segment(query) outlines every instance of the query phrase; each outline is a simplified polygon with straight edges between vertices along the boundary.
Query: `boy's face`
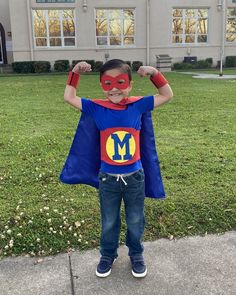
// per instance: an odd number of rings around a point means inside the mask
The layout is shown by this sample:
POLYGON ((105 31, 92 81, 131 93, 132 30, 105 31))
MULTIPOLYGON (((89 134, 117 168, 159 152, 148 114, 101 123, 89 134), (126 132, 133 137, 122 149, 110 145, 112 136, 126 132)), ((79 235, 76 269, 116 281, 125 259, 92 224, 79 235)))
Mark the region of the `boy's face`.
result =
POLYGON ((105 97, 114 103, 117 104, 123 99, 127 97, 129 93, 132 89, 132 81, 129 81, 129 79, 128 74, 124 73, 119 69, 112 69, 105 72, 101 79, 101 86, 102 86, 105 97))

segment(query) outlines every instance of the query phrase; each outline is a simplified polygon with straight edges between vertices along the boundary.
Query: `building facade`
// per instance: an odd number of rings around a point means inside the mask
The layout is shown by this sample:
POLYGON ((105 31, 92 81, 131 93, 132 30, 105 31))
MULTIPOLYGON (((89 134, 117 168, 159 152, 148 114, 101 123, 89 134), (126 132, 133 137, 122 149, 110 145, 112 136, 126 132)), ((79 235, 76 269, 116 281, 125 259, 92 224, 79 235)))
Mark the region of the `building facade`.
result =
POLYGON ((145 64, 156 65, 156 55, 167 54, 172 58, 172 62, 180 62, 186 57, 194 56, 198 59, 213 58, 214 65, 224 56, 236 55, 236 0, 138 0, 21 0, 0 0, 0 64, 9 64, 14 61, 29 61, 41 60, 53 62, 60 59, 77 60, 85 60, 105 61, 112 58, 119 58, 129 61, 141 61, 145 64))

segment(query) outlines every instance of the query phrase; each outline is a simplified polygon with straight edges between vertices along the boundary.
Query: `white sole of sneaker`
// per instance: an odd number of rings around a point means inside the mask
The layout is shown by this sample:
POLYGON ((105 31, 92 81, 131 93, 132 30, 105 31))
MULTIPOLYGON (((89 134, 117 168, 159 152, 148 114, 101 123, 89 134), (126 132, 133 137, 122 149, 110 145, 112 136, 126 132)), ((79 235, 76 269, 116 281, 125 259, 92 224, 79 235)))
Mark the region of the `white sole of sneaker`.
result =
POLYGON ((147 268, 144 273, 135 273, 132 269, 132 275, 137 278, 142 278, 146 276, 147 274, 147 268))
POLYGON ((111 273, 111 268, 108 272, 104 273, 99 273, 96 269, 96 276, 102 278, 104 278, 110 275, 111 273))
MULTIPOLYGON (((104 273, 99 273, 96 268, 96 275, 97 277, 104 278, 110 275, 111 273, 111 268, 108 272, 104 273)), ((116 260, 115 258, 112 265, 113 266, 116 260)))

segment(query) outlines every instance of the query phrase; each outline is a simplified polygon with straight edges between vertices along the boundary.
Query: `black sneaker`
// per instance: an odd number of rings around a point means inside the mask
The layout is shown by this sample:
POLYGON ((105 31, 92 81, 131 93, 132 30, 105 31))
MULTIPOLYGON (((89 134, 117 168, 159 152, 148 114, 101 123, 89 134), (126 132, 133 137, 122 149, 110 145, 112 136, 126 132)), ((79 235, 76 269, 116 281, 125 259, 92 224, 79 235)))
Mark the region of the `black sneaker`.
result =
POLYGON ((146 276, 147 272, 147 268, 145 264, 144 259, 142 254, 138 254, 130 257, 132 266, 132 275, 137 278, 142 278, 146 276))
POLYGON ((114 258, 107 256, 102 256, 96 270, 96 275, 99 277, 104 277, 102 278, 109 276, 111 272, 112 265, 115 260, 114 258))

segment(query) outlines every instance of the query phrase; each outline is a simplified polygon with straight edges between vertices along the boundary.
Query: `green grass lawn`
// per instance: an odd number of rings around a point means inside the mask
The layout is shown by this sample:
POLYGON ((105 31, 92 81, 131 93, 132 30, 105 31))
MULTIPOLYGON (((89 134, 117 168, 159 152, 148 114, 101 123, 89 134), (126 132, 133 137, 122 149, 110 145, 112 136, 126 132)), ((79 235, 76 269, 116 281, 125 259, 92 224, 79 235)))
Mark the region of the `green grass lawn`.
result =
MULTIPOLYGON (((65 160, 80 116, 79 112, 64 103, 63 98, 66 75, 48 75, 22 76, 13 75, 0 77, 0 224, 0 256, 28 254, 33 255, 46 255, 77 248, 81 250, 97 247, 99 243, 100 225, 99 206, 96 189, 82 185, 72 186, 61 184, 58 179, 60 172, 65 160)), ((163 237, 170 238, 210 233, 217 233, 236 229, 236 80, 202 80, 178 73, 168 73, 166 75, 174 91, 174 99, 168 104, 153 112, 153 120, 156 133, 156 140, 167 197, 165 201, 146 199, 146 225, 145 240, 153 240, 163 237)), ((91 98, 102 97, 97 75, 83 75, 80 82, 79 95, 91 98)), ((156 93, 149 80, 134 75, 134 87, 132 95, 146 95, 156 93)), ((120 243, 124 243, 125 223, 123 223, 120 243)), ((229 72, 236 75, 236 70, 229 72)))

